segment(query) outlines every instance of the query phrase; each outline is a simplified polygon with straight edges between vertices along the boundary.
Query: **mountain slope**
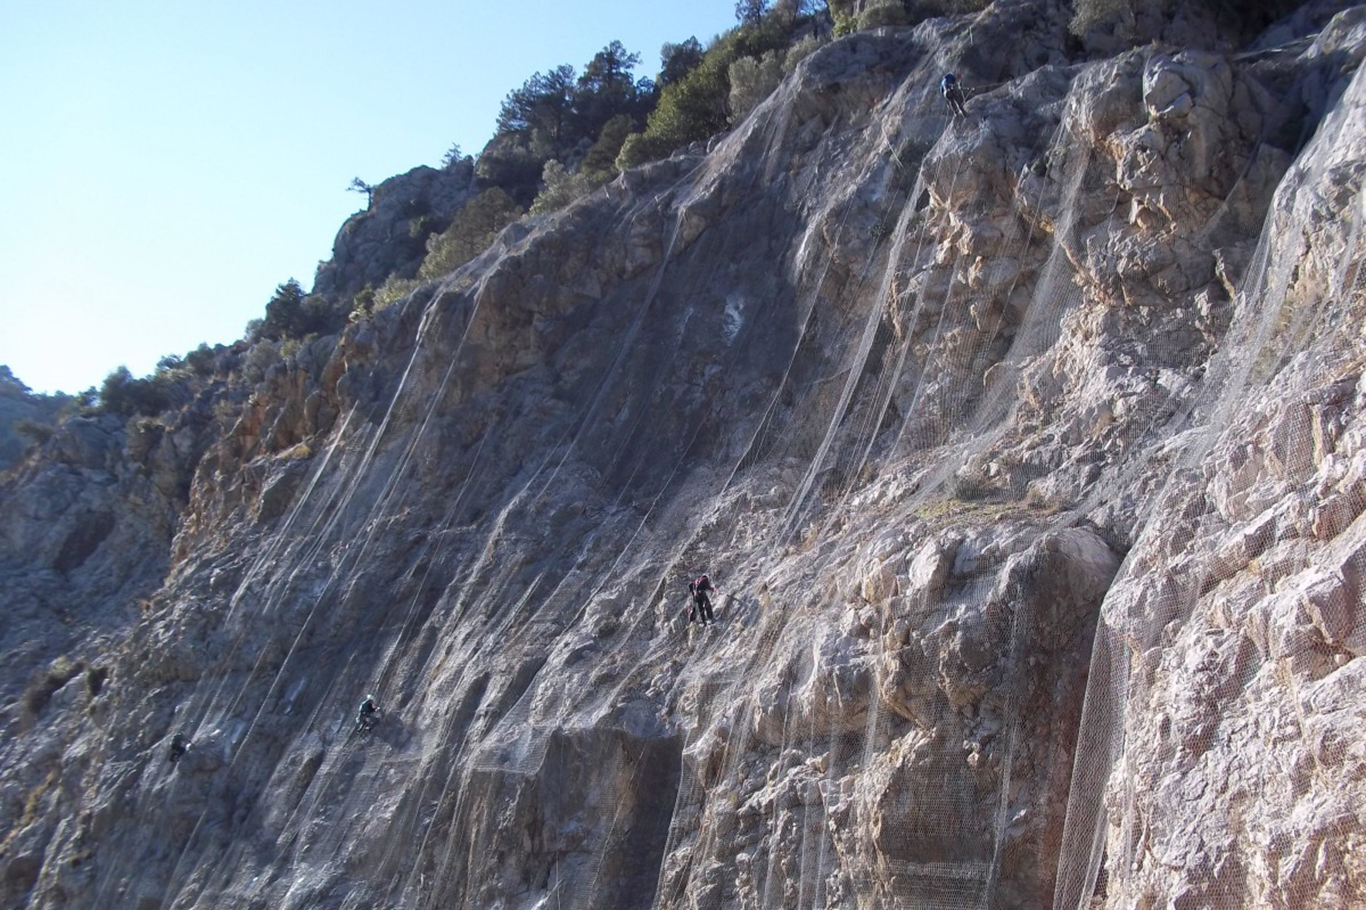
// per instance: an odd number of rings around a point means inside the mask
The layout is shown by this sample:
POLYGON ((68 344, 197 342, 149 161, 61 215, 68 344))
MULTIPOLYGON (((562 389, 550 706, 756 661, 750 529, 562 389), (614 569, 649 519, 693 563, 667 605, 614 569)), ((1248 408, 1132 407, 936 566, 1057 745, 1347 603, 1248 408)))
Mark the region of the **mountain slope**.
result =
POLYGON ((5 633, 6 736, 0 749, 5 901, 20 907, 975 907, 1112 906, 1349 906, 1362 899, 1361 598, 1364 445, 1361 251, 1365 9, 1295 20, 1241 55, 1149 45, 1095 61, 1071 60, 1062 5, 1021 1, 903 31, 856 34, 822 48, 730 135, 624 176, 564 212, 509 227, 482 257, 335 338, 318 339, 264 373, 250 400, 216 425, 207 399, 163 429, 77 421, 7 482, 1 571, 25 621, 5 633), (723 590, 716 628, 687 627, 686 581, 707 570, 723 590), (975 89, 967 119, 949 122, 935 86, 950 67, 975 89), (352 734, 354 707, 369 692, 385 707, 373 734, 352 734), (162 757, 176 729, 194 741, 178 765, 162 757), (104 522, 59 505, 77 491, 104 522), (78 615, 58 635, 57 602, 78 615))

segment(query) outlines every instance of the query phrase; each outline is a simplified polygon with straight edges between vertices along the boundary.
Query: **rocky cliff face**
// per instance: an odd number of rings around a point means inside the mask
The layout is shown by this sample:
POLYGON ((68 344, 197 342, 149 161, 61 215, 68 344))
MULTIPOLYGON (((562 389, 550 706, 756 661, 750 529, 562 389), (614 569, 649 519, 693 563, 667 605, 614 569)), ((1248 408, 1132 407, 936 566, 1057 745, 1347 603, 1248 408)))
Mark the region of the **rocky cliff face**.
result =
POLYGON ((472 161, 463 158, 440 170, 422 166, 384 181, 369 190, 367 207, 346 220, 335 239, 332 258, 320 265, 312 290, 336 304, 347 303, 365 287, 379 288, 389 276, 410 280, 416 273, 426 253, 427 237, 446 228, 454 214, 476 194, 472 161))
POLYGON ((0 367, 0 470, 7 470, 17 464, 36 440, 25 437, 21 431, 28 423, 30 434, 42 435, 56 421, 61 410, 72 399, 63 395, 35 395, 21 382, 14 378, 7 367, 0 367))
POLYGON ((4 485, 5 638, 1 892, 8 907, 559 908, 1355 906, 1365 900, 1362 592, 1366 459, 1362 255, 1366 8, 1308 10, 1237 54, 1154 44, 1087 61, 1071 59, 1062 5, 1023 1, 905 31, 854 35, 822 48, 729 136, 625 176, 564 212, 509 228, 485 255, 394 307, 263 371, 249 400, 164 427, 72 424, 4 485), (707 570, 722 589, 716 627, 687 626, 686 581, 707 570), (948 122, 935 83, 951 67, 977 88, 967 119, 948 122), (352 733, 355 705, 370 691, 385 708, 373 732, 352 733), (176 730, 194 741, 178 765, 164 759, 176 730))

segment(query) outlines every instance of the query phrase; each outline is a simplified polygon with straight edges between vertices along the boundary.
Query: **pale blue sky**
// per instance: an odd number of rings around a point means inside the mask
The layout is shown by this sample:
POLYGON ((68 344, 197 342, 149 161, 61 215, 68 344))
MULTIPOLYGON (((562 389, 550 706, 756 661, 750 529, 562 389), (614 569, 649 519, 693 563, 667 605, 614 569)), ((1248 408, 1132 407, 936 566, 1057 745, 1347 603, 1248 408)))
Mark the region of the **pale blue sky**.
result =
POLYGON ((329 257, 335 231, 364 200, 345 189, 355 175, 373 183, 421 164, 436 165, 453 142, 474 154, 490 139, 501 99, 533 74, 565 62, 579 68, 614 38, 643 58, 636 75, 655 75, 661 45, 695 36, 704 43, 734 23, 734 0, 653 3, 642 0, 537 0, 380 2, 376 0, 234 0, 228 3, 158 0, 0 0, 0 170, 5 186, 0 218, 0 361, 36 391, 80 391, 122 364, 143 376, 164 353, 183 354, 201 342, 228 343, 240 337, 247 320, 259 316, 276 285, 293 276, 309 288, 318 261, 329 257))

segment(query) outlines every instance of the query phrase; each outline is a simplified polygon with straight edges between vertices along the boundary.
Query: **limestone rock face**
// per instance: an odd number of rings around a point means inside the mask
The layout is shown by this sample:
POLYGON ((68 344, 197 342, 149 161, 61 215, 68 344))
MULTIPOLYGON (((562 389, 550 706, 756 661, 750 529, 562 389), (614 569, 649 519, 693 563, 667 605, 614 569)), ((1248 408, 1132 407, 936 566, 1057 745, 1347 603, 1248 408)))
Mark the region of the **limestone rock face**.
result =
POLYGON ((1361 217, 1359 131, 1366 123, 1366 85, 1355 79, 1278 191, 1267 221, 1275 227, 1236 301, 1233 325, 1209 371, 1205 407, 1222 414, 1186 441, 1143 535, 1106 601, 1096 651, 1126 699, 1111 712, 1104 734, 1124 756, 1111 770, 1107 803, 1142 803, 1144 817, 1112 812, 1106 842, 1110 862, 1126 870, 1109 884, 1120 906, 1168 899, 1179 905, 1354 906, 1366 898, 1354 846, 1364 836, 1359 648, 1366 546, 1360 516, 1366 501, 1360 470, 1361 407, 1366 401, 1361 375, 1363 295, 1345 255, 1361 217), (1311 320, 1320 342, 1304 350, 1258 350, 1248 337, 1277 337, 1273 323, 1311 320), (1256 305, 1276 286, 1286 287, 1279 306, 1268 313, 1256 305), (1311 225, 1312 241, 1290 225, 1311 225))
MULTIPOLYGON (((7 907, 485 908, 1348 907, 1363 904, 1363 518, 1366 501, 1366 287, 1361 276, 1366 95, 1362 9, 1306 8, 1241 50, 1215 40, 1075 52, 1068 4, 1020 0, 973 16, 853 35, 822 47, 730 134, 629 173, 563 211, 516 225, 457 276, 286 356, 243 353, 236 379, 164 423, 72 420, 0 487, 5 659, 0 665, 0 892, 7 907), (718 585, 715 626, 689 625, 687 582, 706 570, 718 585), (968 118, 950 121, 935 84, 952 67, 973 87, 968 118), (372 730, 356 729, 356 707, 370 693, 383 707, 372 730), (166 760, 175 731, 193 742, 177 763, 166 760)), ((347 241, 328 274, 338 294, 390 254, 347 241)), ((348 237, 402 222, 381 197, 348 237)))
POLYGON ((18 462, 25 451, 33 445, 35 440, 26 438, 18 429, 26 423, 42 425, 50 425, 55 422, 63 405, 71 400, 65 395, 47 396, 34 394, 5 367, 0 367, 0 470, 7 470, 18 462))
POLYGON ((366 209, 346 220, 334 242, 332 258, 320 266, 311 291, 343 303, 367 286, 378 288, 390 274, 403 278, 413 278, 426 253, 426 236, 444 229, 457 211, 476 194, 472 162, 460 161, 449 168, 437 169, 423 166, 381 182, 374 187, 366 209))

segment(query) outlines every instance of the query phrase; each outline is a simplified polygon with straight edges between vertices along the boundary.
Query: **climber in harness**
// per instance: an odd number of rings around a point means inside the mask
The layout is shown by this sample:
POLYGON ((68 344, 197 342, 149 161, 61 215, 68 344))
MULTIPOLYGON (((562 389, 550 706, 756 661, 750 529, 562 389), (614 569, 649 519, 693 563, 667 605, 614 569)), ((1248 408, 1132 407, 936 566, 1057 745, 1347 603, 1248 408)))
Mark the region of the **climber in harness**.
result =
POLYGON ((962 87, 954 73, 947 73, 942 77, 940 85, 941 91, 953 114, 959 117, 966 117, 965 98, 962 87))
POLYGON ((367 731, 371 729, 378 720, 377 716, 380 709, 372 694, 368 694, 359 707, 355 732, 367 731))
POLYGON ((173 764, 177 763, 180 758, 187 752, 192 742, 181 732, 177 732, 173 737, 169 747, 168 756, 168 761, 173 764))
POLYGON ((704 573, 694 581, 689 583, 689 591, 693 598, 694 603, 689 617, 689 623, 698 620, 703 625, 715 623, 711 601, 709 595, 714 592, 718 594, 722 593, 712 585, 708 575, 704 573))

